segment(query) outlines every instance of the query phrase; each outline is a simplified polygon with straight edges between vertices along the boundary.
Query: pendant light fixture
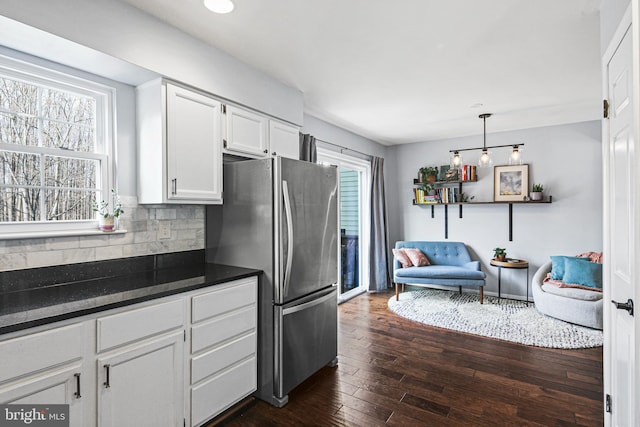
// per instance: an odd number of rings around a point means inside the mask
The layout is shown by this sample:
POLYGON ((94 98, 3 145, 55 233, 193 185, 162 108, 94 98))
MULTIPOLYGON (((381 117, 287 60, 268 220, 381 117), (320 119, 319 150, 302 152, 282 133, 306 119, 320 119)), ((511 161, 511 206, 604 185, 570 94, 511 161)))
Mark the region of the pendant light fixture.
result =
POLYGON ((517 145, 513 145, 513 149, 509 156, 508 163, 510 165, 522 165, 523 163, 522 153, 520 147, 519 149, 519 145, 515 144, 517 145))
POLYGON ((204 4, 206 8, 215 13, 222 14, 231 13, 234 9, 234 4, 232 0, 204 0, 204 4))
POLYGON ((458 168, 463 164, 463 160, 458 150, 454 150, 452 156, 450 160, 450 166, 452 169, 454 168, 458 168))
POLYGON ((486 119, 493 114, 488 113, 479 115, 479 118, 483 119, 484 128, 483 135, 483 146, 481 155, 478 162, 478 166, 484 168, 492 166, 493 162, 490 154, 486 145, 486 119))
POLYGON ((502 145, 488 146, 486 144, 486 119, 493 115, 490 113, 479 114, 479 118, 483 119, 483 147, 465 148, 457 148, 448 151, 451 153, 450 164, 451 168, 460 168, 463 163, 460 152, 465 151, 482 150, 478 163, 479 167, 484 168, 492 166, 493 162, 489 149, 500 148, 504 148, 508 147, 512 149, 509 156, 508 163, 510 165, 523 165, 522 150, 524 143, 502 145))

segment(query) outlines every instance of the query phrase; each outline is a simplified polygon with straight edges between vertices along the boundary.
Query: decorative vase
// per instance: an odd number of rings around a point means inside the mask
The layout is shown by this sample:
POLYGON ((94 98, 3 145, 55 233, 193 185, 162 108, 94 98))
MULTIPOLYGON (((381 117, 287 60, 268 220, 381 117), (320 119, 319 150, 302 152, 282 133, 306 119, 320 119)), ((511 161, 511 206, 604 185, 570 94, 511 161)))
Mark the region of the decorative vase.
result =
POLYGON ((530 192, 530 199, 533 201, 538 201, 543 200, 543 192, 530 192))
POLYGON ((102 215, 98 216, 99 225, 99 229, 104 232, 110 232, 115 231, 116 227, 116 218, 112 215, 107 215, 106 217, 102 215))
POLYGON ((504 262, 506 259, 506 254, 498 254, 500 255, 496 255, 496 260, 502 262, 504 262))

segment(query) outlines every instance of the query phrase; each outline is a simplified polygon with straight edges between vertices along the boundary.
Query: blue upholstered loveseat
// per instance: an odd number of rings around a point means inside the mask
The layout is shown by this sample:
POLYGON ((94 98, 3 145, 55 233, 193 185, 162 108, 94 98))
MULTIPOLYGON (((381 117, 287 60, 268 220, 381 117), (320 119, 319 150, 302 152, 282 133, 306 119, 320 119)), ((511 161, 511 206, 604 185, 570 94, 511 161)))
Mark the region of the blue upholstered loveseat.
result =
POLYGON ((461 286, 479 286, 479 295, 480 303, 483 303, 483 288, 485 284, 485 273, 480 270, 480 262, 472 260, 464 242, 413 241, 398 241, 395 245, 395 249, 408 248, 416 248, 423 252, 431 265, 418 267, 413 266, 403 268, 398 260, 394 258, 394 280, 396 291, 396 299, 398 299, 399 284, 404 288, 405 284, 421 286, 430 285, 437 285, 458 286, 461 290, 461 286))

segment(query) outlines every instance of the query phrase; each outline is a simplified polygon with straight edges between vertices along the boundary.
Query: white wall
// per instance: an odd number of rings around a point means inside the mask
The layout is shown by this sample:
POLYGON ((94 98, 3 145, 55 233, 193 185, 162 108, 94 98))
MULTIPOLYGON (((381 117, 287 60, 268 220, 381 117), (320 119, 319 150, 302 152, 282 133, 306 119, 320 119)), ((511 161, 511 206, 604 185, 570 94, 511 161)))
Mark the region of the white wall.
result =
MULTIPOLYGON (((329 123, 310 115, 305 114, 303 127, 301 129, 301 133, 309 133, 318 139, 363 153, 369 155, 385 158, 387 154, 387 147, 383 145, 329 123)), ((326 147, 329 149, 337 149, 334 147, 326 147)))
POLYGON ((631 0, 601 0, 600 11, 600 31, 601 53, 604 54, 626 10, 631 3, 631 0))
MULTIPOLYGON (((302 124, 303 98, 302 93, 247 65, 219 50, 124 3, 111 0, 69 0, 61 1, 39 0, 0 1, 0 15, 4 16, 152 71, 161 75, 192 85, 201 89, 296 124, 302 124)), ((9 47, 29 52, 28 48, 19 46, 19 40, 9 47)), ((81 68, 81 64, 66 64, 81 68)), ((42 40, 42 44, 48 44, 50 40, 42 40)), ((7 45, 7 40, 0 40, 2 44, 7 45)))
MULTIPOLYGON (((530 165, 529 183, 544 183, 545 193, 553 196, 553 204, 513 205, 513 242, 508 241, 508 205, 472 205, 463 207, 463 219, 458 218, 458 206, 449 206, 449 241, 461 241, 466 243, 472 251, 472 256, 482 262, 482 269, 488 274, 486 292, 497 293, 497 270, 489 265, 495 247, 506 247, 509 257, 527 259, 530 263, 529 280, 538 267, 548 260, 550 255, 562 254, 575 255, 584 251, 602 251, 602 165, 601 122, 585 122, 575 124, 487 134, 487 145, 525 143, 523 154, 526 163, 530 165)), ((412 206, 412 182, 421 166, 448 164, 450 148, 482 147, 482 135, 433 142, 417 143, 394 147, 395 157, 389 169, 395 172, 395 186, 390 193, 396 200, 390 200, 394 221, 391 233, 391 244, 398 240, 444 240, 444 206, 435 206, 435 219, 430 217, 430 207, 412 206)), ((464 191, 475 196, 475 201, 491 201, 493 196, 493 169, 478 169, 479 182, 464 184, 464 191)), ((504 270, 502 277, 502 294, 525 296, 524 272, 504 270)), ((493 150, 495 165, 506 164, 509 148, 493 150)), ((462 153, 466 156, 465 163, 476 163, 479 151, 462 153)))

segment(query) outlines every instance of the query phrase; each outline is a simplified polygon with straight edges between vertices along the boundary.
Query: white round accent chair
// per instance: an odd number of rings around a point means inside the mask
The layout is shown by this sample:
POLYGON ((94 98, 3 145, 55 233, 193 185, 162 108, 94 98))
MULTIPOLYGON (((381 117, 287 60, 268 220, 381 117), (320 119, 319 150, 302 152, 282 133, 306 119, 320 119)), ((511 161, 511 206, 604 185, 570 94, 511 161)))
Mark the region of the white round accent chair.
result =
POLYGON ((535 274, 532 280, 532 292, 536 308, 540 312, 548 316, 579 325, 602 330, 603 328, 603 293, 579 288, 563 287, 558 287, 544 283, 544 279, 551 270, 552 265, 551 260, 541 266, 535 274))

